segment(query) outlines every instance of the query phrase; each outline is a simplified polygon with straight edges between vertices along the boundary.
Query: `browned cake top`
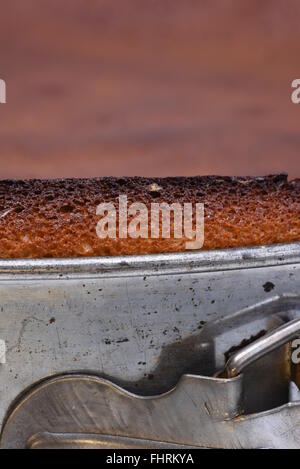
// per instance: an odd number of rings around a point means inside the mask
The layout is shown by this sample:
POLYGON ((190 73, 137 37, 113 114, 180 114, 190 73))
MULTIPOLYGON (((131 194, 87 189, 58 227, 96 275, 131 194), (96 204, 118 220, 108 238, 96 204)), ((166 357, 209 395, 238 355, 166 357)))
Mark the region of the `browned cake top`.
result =
POLYGON ((288 181, 286 174, 256 178, 203 176, 191 177, 145 178, 140 177, 46 180, 0 180, 0 258, 24 258, 116 255, 181 251, 185 249, 185 239, 142 238, 132 239, 99 239, 96 233, 96 227, 99 220, 96 209, 100 202, 114 202, 117 208, 119 195, 127 195, 128 203, 143 202, 148 208, 152 202, 182 203, 189 202, 203 202, 205 207, 205 230, 204 249, 210 249, 289 242, 300 240, 300 180, 288 181))

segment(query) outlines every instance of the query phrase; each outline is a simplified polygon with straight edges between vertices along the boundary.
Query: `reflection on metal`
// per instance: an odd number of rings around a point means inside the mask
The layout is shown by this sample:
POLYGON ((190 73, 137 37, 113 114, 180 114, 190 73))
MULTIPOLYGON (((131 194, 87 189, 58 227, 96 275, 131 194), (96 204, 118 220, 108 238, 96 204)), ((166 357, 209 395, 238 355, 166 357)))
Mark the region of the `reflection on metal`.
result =
POLYGON ((248 366, 268 353, 276 349, 287 342, 299 336, 300 334, 300 319, 296 319, 283 325, 277 329, 267 334, 263 337, 250 344, 234 355, 232 355, 226 364, 226 373, 228 377, 233 377, 239 374, 248 366))
POLYGON ((299 419, 300 408, 299 404, 290 403, 269 411, 241 417, 243 381, 242 375, 232 379, 207 378, 188 375, 183 376, 177 386, 168 393, 153 397, 142 397, 129 393, 107 381, 93 376, 83 375, 66 376, 48 380, 23 397, 9 416, 3 431, 2 448, 68 447, 127 448, 146 447, 150 448, 169 447, 176 445, 180 447, 252 448, 263 447, 299 447, 300 431, 297 431, 299 419))
POLYGON ((290 343, 283 344, 292 336, 278 337, 282 326, 290 329, 300 317, 300 244, 206 252, 126 257, 122 258, 0 261, 0 339, 6 343, 6 363, 0 363, 0 424, 2 428, 1 447, 154 447, 288 447, 300 447, 300 432, 296 431, 300 415, 299 402, 294 402, 300 375, 298 368, 290 365, 290 343), (223 369, 233 353, 241 375, 228 379, 213 377, 223 369), (270 331, 276 343, 269 344, 270 331))
POLYGON ((287 244, 218 250, 159 254, 104 257, 45 259, 0 259, 0 272, 3 278, 29 278, 34 278, 38 275, 47 276, 73 277, 88 276, 108 276, 155 275, 200 272, 214 272, 218 270, 245 269, 258 267, 296 264, 300 264, 300 243, 287 244))
MULTIPOLYGON (((27 449, 129 449, 162 449, 166 448, 166 442, 148 440, 137 438, 130 438, 122 436, 117 436, 98 434, 90 434, 86 433, 82 434, 78 433, 54 433, 42 432, 30 438, 27 444, 27 449)), ((169 449, 177 449, 198 448, 194 446, 190 446, 174 444, 168 442, 167 445, 169 449)))

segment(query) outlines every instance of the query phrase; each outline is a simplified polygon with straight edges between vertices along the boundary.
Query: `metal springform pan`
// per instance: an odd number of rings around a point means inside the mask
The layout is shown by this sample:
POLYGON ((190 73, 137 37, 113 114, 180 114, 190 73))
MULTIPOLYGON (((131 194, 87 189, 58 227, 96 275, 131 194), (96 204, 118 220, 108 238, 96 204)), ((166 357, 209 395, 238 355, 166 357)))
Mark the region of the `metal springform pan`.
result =
POLYGON ((0 260, 0 336, 2 355, 0 362, 0 404, 1 448, 83 447, 111 448, 160 447, 252 447, 300 447, 300 404, 298 400, 298 366, 291 361, 291 341, 300 334, 300 243, 259 247, 169 254, 99 258, 19 260, 0 260))

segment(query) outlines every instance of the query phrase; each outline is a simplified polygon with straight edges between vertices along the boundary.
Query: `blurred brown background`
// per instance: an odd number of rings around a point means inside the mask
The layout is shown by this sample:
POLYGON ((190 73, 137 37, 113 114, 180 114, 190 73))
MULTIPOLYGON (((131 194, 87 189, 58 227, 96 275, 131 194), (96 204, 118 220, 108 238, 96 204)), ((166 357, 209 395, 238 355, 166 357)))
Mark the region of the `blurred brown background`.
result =
POLYGON ((0 177, 41 177, 131 175, 258 174, 286 171, 293 177, 299 176, 300 124, 300 105, 291 104, 291 80, 300 77, 300 2, 296 0, 100 0, 15 0, 1 4, 0 29, 0 77, 7 82, 7 104, 0 106, 0 177))

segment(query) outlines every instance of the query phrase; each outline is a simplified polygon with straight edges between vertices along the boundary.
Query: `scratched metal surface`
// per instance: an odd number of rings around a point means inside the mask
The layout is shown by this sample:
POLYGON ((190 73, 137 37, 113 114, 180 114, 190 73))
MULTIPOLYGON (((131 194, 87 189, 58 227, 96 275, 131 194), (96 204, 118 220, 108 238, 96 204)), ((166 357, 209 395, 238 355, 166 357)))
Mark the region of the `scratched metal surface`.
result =
POLYGON ((299 423, 299 402, 287 403, 282 406, 260 413, 244 416, 239 414, 239 407, 242 403, 243 375, 227 380, 207 378, 193 375, 185 375, 171 392, 158 396, 148 398, 135 396, 98 377, 85 375, 75 375, 50 379, 23 400, 8 418, 2 435, 1 448, 106 448, 186 448, 190 447, 219 448, 300 448, 299 423))
POLYGON ((85 370, 107 378, 129 390, 142 394, 155 394, 171 389, 183 373, 190 372, 209 375, 224 365, 225 347, 238 344, 241 340, 267 327, 265 318, 251 317, 252 312, 244 309, 254 304, 285 294, 299 293, 300 271, 299 244, 262 248, 154 256, 94 260, 94 269, 89 268, 90 259, 80 260, 77 265, 71 260, 60 266, 52 262, 52 274, 46 259, 43 270, 43 261, 30 261, 27 273, 23 261, 0 261, 0 294, 1 302, 0 325, 0 338, 6 341, 8 362, 0 365, 0 418, 1 422, 10 404, 25 388, 50 375, 64 372, 85 370), (234 325, 235 333, 226 338, 226 330, 234 325), (236 312, 240 312, 237 325, 236 312))

